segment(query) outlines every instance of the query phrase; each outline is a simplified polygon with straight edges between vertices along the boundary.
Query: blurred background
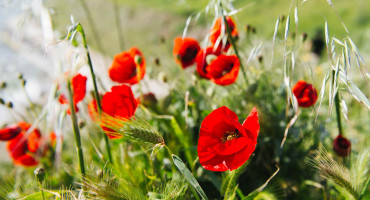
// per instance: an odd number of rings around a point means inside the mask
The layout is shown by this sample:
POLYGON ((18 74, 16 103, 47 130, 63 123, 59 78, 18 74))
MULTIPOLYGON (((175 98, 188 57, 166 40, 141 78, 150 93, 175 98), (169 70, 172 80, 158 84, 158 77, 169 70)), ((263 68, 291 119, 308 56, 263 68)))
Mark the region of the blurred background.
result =
MULTIPOLYGON (((209 1, 204 0, 42 0, 0 0, 0 82, 6 84, 6 89, 0 89, 0 96, 8 106, 11 101, 13 108, 0 105, 0 125, 13 122, 17 116, 29 111, 27 106, 30 100, 41 105, 48 101, 50 86, 60 77, 62 65, 70 61, 64 59, 66 54, 73 54, 75 50, 64 44, 58 43, 65 38, 71 23, 80 22, 84 28, 96 72, 106 87, 113 85, 108 78, 107 71, 115 55, 134 46, 138 47, 144 54, 147 64, 146 80, 159 78, 164 71, 172 81, 179 76, 184 76, 182 70, 175 62, 172 57, 173 39, 183 35, 186 26, 186 35, 193 37, 200 41, 204 40, 211 27, 214 20, 213 8, 207 7, 209 1), (21 88, 20 75, 27 81, 25 88, 21 88)), ((363 72, 354 67, 350 75, 368 98, 370 91, 368 80, 369 74, 370 48, 370 0, 335 0, 332 7, 326 0, 301 0, 297 1, 283 0, 234 0, 233 4, 237 11, 234 15, 240 34, 240 48, 243 52, 249 52, 253 46, 266 45, 263 51, 264 59, 269 63, 276 20, 279 18, 281 22, 277 38, 278 47, 275 60, 280 61, 285 21, 290 13, 292 31, 307 36, 307 41, 301 48, 304 53, 300 59, 309 61, 317 77, 313 77, 306 71, 303 76, 314 83, 319 91, 326 70, 323 66, 328 64, 325 46, 324 25, 328 22, 330 35, 342 40, 349 34, 364 58, 363 72), (298 3, 298 28, 294 24, 294 8, 298 3)), ((326 140, 328 145, 337 134, 334 113, 329 117, 328 101, 324 100, 317 125, 309 124, 308 132, 312 135, 303 136, 300 126, 305 127, 305 120, 313 120, 313 112, 307 111, 291 134, 302 140, 292 141, 304 147, 307 152, 312 146, 303 144, 304 137, 326 140)), ((348 93, 342 93, 349 109, 348 120, 343 118, 346 133, 354 138, 353 145, 366 138, 370 130, 369 113, 366 107, 357 101, 348 93)), ((289 163, 280 176, 290 174, 296 163, 291 162, 289 154, 283 162, 289 163)), ((260 76, 258 60, 251 63, 251 71, 260 76)), ((282 73, 277 75, 271 74, 267 77, 282 84, 282 73)), ((276 122, 266 131, 275 132, 274 125, 278 124, 280 133, 285 128, 285 124, 281 125, 276 122)), ((0 143, 0 155, 6 155, 5 143, 0 143)), ((280 136, 274 147, 280 156, 283 152, 279 148, 280 136)), ((305 169, 304 158, 301 158, 298 168, 305 169)), ((8 156, 0 156, 0 162, 9 162, 8 156)), ((283 91, 282 85, 274 84, 274 89, 283 91)), ((278 103, 284 108, 284 98, 283 94, 278 103)), ((160 90, 166 87, 177 88, 172 85, 158 87, 154 90, 160 90)), ((262 142, 271 144, 270 138, 266 137, 262 142)), ((265 159, 260 156, 256 160, 261 163, 265 159)), ((295 156, 300 158, 303 153, 298 152, 295 156)), ((81 72, 86 74, 88 69, 85 67, 81 72)), ((280 116, 280 120, 284 122, 284 116, 280 116)), ((280 187, 290 188, 289 184, 280 187)), ((210 192, 214 188, 205 188, 210 192)), ((92 88, 89 81, 88 90, 92 88)), ((249 192, 250 188, 242 188, 249 192)), ((290 190, 296 192, 293 186, 290 190)), ((275 69, 282 67, 278 64, 275 69)), ((269 84, 265 87, 272 89, 269 84)), ((247 60, 247 53, 243 56, 247 60)), ((266 116, 265 121, 270 120, 266 116)))

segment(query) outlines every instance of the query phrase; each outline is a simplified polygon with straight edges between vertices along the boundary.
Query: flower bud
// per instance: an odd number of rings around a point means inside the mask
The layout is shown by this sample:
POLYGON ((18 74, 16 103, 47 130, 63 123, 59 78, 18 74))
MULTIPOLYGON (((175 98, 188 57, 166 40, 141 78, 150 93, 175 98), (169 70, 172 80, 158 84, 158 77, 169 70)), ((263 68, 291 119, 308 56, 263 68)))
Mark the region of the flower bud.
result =
POLYGON ((13 108, 13 103, 11 102, 7 102, 5 105, 9 108, 13 108))
POLYGON ((18 74, 18 79, 23 79, 23 74, 21 73, 18 74))
POLYGON ((0 104, 4 105, 5 103, 4 99, 0 98, 0 104))
POLYGON ((351 150, 351 142, 346 138, 341 135, 338 135, 333 142, 333 148, 337 155, 341 157, 347 157, 349 154, 351 150))
POLYGON ((45 169, 43 168, 37 168, 34 172, 36 178, 39 183, 42 183, 44 181, 45 175, 45 169))
POLYGON ((302 33, 302 41, 304 42, 307 38, 308 37, 307 33, 302 33))
POLYGON ((160 61, 159 58, 155 58, 154 62, 158 67, 160 65, 160 61))
POLYGON ((154 94, 150 92, 146 94, 143 94, 140 99, 140 101, 145 107, 149 107, 151 108, 156 105, 158 101, 157 100, 154 94))
POLYGON ((2 81, 0 83, 0 89, 6 88, 7 85, 6 82, 2 81))
POLYGON ((134 60, 137 65, 141 65, 142 61, 142 57, 139 55, 135 55, 134 60))

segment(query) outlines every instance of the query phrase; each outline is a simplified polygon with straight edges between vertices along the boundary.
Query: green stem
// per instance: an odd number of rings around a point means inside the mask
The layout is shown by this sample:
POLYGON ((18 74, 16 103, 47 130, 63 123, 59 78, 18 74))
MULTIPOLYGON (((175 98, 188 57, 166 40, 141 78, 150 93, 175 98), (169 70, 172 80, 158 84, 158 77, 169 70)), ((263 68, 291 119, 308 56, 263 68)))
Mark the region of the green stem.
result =
POLYGON ((45 200, 44 193, 42 188, 42 184, 43 183, 39 182, 39 185, 42 196, 42 199, 45 200))
MULTIPOLYGON (((81 24, 78 24, 76 28, 76 29, 82 36, 82 41, 84 48, 85 48, 88 61, 88 63, 92 79, 94 88, 94 97, 97 103, 97 109, 100 117, 102 113, 102 109, 100 96, 98 90, 96 78, 93 67, 89 51, 87 44, 86 39, 84 32, 84 30, 81 24)), ((104 135, 104 138, 106 146, 106 150, 108 154, 108 158, 111 163, 113 164, 113 161, 110 147, 109 143, 109 139, 107 135, 105 133, 101 133, 104 135)))
MULTIPOLYGON (((343 133, 342 125, 341 120, 340 105, 339 92, 339 88, 335 95, 335 103, 337 118, 337 123, 339 131, 339 134, 342 135, 343 133)), ((333 69, 333 80, 335 76, 335 71, 333 69)))
POLYGON ((231 30, 229 24, 227 22, 226 17, 223 12, 223 8, 222 5, 220 5, 224 23, 227 30, 228 35, 228 39, 231 43, 236 55, 238 58, 242 72, 242 75, 243 73, 247 85, 249 85, 249 83, 244 66, 241 58, 239 54, 238 49, 234 40, 234 39, 231 34, 231 30))
POLYGON ((71 86, 71 82, 68 78, 68 85, 69 101, 71 114, 74 136, 75 134, 76 147, 79 159, 80 170, 83 177, 85 177, 85 169, 83 155, 81 144, 80 132, 79 131, 78 122, 75 110, 75 105, 73 100, 73 96, 71 86))

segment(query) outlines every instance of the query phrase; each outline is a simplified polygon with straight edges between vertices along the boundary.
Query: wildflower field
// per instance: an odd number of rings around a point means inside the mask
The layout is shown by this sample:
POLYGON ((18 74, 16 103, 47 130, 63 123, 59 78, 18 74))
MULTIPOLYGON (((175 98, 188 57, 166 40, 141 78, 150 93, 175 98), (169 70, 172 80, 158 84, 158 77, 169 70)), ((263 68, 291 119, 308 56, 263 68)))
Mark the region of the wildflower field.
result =
POLYGON ((370 83, 370 13, 370 2, 363 0, 344 1, 318 0, 249 0, 64 0, 2 0, 0 7, 0 199, 169 199, 279 200, 283 199, 370 200, 370 83))

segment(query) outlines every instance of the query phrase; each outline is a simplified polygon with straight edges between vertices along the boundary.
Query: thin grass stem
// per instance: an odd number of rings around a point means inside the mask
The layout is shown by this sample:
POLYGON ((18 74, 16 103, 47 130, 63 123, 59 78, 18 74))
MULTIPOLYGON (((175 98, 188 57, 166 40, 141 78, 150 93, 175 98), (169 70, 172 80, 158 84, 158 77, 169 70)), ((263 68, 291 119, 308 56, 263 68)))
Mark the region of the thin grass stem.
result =
POLYGON ((93 35, 94 38, 97 44, 99 50, 104 54, 105 54, 105 51, 102 44, 99 36, 97 30, 96 26, 92 17, 91 13, 85 0, 80 0, 81 4, 86 15, 87 19, 92 31, 93 35))

